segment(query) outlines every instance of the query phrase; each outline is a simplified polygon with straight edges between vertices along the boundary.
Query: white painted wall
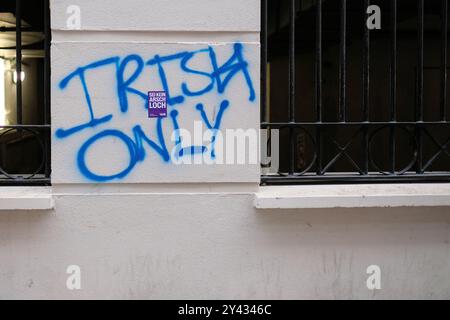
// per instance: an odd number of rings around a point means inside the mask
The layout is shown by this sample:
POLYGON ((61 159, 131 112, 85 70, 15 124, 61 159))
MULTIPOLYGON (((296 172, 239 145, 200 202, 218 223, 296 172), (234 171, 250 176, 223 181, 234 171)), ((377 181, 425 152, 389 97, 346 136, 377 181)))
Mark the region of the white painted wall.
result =
POLYGON ((353 299, 410 298, 450 298, 449 259, 450 210, 446 208, 353 209, 258 211, 252 207, 253 196, 248 194, 237 195, 224 194, 147 195, 94 195, 90 196, 66 195, 56 198, 56 212, 31 213, 3 212, 0 216, 0 259, 2 266, 0 276, 0 298, 138 298, 142 299, 163 298, 225 298, 229 299, 298 298, 353 299), (70 291, 66 289, 66 267, 76 263, 82 268, 82 291, 70 291), (366 267, 377 263, 382 269, 382 291, 369 291, 366 287, 366 267))
MULTIPOLYGON (((128 132, 133 124, 143 121, 140 111, 121 115, 115 111, 116 119, 103 127, 91 128, 65 139, 52 138, 55 209, 47 211, 0 211, 0 298, 143 298, 213 298, 359 299, 402 298, 450 299, 450 207, 261 210, 254 207, 254 194, 258 189, 258 167, 242 166, 237 168, 173 167, 152 161, 142 163, 129 176, 100 185, 83 177, 76 165, 76 154, 84 140, 102 130, 116 128, 128 132), (382 269, 382 290, 372 292, 366 288, 366 268, 374 263, 382 269), (69 292, 66 287, 68 265, 80 265, 82 272, 82 290, 69 292)), ((229 56, 234 41, 245 43, 250 72, 258 93, 259 69, 258 37, 259 21, 259 1, 207 1, 203 0, 165 1, 147 1, 131 0, 111 5, 112 1, 55 1, 51 3, 53 32, 52 59, 52 119, 53 131, 79 124, 86 115, 86 107, 79 84, 62 91, 58 85, 63 77, 80 66, 106 57, 136 54, 147 57, 212 46, 224 57, 229 56), (82 31, 65 31, 66 6, 77 3, 82 10, 82 31)), ((224 128, 258 128, 258 101, 250 103, 243 78, 236 78, 226 95, 237 105, 224 120, 224 128)), ((100 115, 118 107, 114 92, 114 76, 103 70, 87 79, 96 88, 90 96, 100 115)), ((117 154, 114 143, 90 158, 100 171, 123 163, 111 161, 117 154)), ((187 112, 182 119, 188 126, 198 115, 187 112)), ((217 96, 211 92, 204 100, 212 105, 217 96)), ((180 73, 175 69, 169 74, 179 81, 180 73)), ((170 125, 163 128, 169 134, 170 125)))
POLYGON ((107 0, 97 0, 93 1, 81 0, 53 0, 51 5, 52 9, 52 27, 56 30, 67 30, 66 18, 65 14, 69 6, 77 5, 82 9, 83 17, 82 30, 135 31, 189 31, 222 32, 228 31, 237 32, 249 31, 256 32, 260 31, 260 0, 230 0, 224 1, 218 0, 135 0, 114 2, 107 0))

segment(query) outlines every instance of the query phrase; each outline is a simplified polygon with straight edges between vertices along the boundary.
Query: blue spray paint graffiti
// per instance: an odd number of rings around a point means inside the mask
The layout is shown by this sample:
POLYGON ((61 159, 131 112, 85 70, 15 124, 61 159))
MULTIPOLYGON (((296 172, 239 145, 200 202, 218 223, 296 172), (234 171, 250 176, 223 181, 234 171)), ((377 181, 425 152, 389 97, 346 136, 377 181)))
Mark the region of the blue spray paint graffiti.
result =
MULTIPOLYGON (((77 162, 80 172, 91 181, 104 182, 124 178, 133 170, 137 163, 146 160, 146 147, 150 147, 163 161, 169 162, 171 158, 163 133, 163 121, 171 121, 175 133, 180 128, 178 118, 179 112, 175 109, 176 105, 182 104, 190 97, 200 97, 210 92, 214 92, 219 95, 224 94, 230 83, 237 75, 241 75, 248 90, 248 101, 256 101, 256 95, 249 71, 249 66, 243 55, 243 45, 237 42, 233 47, 233 53, 227 61, 220 66, 214 48, 210 47, 195 51, 185 51, 165 56, 156 55, 146 62, 140 55, 131 54, 123 58, 117 56, 97 61, 78 68, 65 77, 59 84, 60 90, 65 90, 72 81, 78 80, 81 84, 89 115, 89 121, 70 128, 59 128, 56 132, 56 138, 65 139, 86 129, 105 125, 113 119, 113 113, 102 116, 96 116, 91 97, 91 90, 86 81, 86 74, 100 68, 108 66, 114 66, 117 86, 116 88, 119 108, 120 113, 127 113, 129 109, 129 94, 142 98, 142 107, 147 108, 147 94, 136 89, 132 86, 139 78, 146 67, 156 67, 162 89, 167 92, 167 102, 173 109, 170 113, 170 118, 164 119, 156 119, 156 142, 149 138, 139 124, 132 129, 133 138, 119 130, 109 128, 93 136, 83 143, 77 154, 77 162), (88 166, 86 162, 86 155, 89 149, 97 142, 106 138, 114 138, 119 140, 127 147, 129 154, 129 163, 124 170, 107 176, 94 173, 88 166), (187 82, 181 83, 181 95, 172 96, 170 89, 170 82, 165 67, 168 62, 178 62, 180 69, 184 74, 200 76, 205 78, 209 81, 205 87, 195 90, 190 88, 187 82), (200 55, 208 57, 211 69, 207 71, 194 69, 190 64, 193 58, 200 55)), ((213 133, 209 147, 203 145, 186 147, 182 147, 182 138, 177 136, 175 142, 177 149, 177 157, 191 156, 197 154, 210 153, 211 158, 216 157, 214 148, 216 137, 213 133)), ((199 103, 195 108, 208 129, 213 132, 219 130, 223 121, 223 115, 230 105, 228 100, 223 98, 213 124, 208 117, 203 104, 199 103)))

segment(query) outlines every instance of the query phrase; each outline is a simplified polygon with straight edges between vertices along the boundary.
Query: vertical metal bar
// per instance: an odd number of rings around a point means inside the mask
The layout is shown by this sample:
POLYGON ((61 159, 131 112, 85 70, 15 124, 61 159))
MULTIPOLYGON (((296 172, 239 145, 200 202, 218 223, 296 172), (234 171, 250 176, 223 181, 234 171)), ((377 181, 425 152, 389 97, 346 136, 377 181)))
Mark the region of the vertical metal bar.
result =
MULTIPOLYGON (((44 58, 44 124, 48 125, 51 121, 50 110, 50 93, 51 95, 50 78, 51 71, 50 62, 50 50, 51 40, 50 19, 50 15, 49 0, 44 0, 44 33, 45 37, 44 44, 45 57, 44 58)), ((45 178, 50 178, 51 172, 51 168, 50 164, 51 160, 51 149, 50 151, 51 141, 50 132, 43 132, 45 144, 44 143, 45 151, 45 178)))
POLYGON ((347 59, 346 46, 346 39, 347 17, 347 0, 341 0, 341 4, 340 37, 340 52, 339 75, 339 84, 340 88, 339 93, 339 121, 344 122, 346 121, 346 80, 347 64, 346 57, 347 59))
POLYGON ((21 4, 21 0, 16 0, 16 71, 17 78, 16 89, 16 104, 17 124, 22 124, 22 81, 21 77, 22 71, 22 36, 21 32, 22 32, 21 4))
POLYGON ((50 109, 50 46, 51 40, 50 23, 49 0, 44 0, 44 13, 43 11, 44 19, 44 29, 43 31, 45 36, 44 43, 44 49, 45 53, 44 62, 44 119, 44 124, 49 124, 50 118, 50 113, 49 115, 50 109))
POLYGON ((296 0, 290 0, 290 29, 289 52, 289 118, 290 122, 295 122, 295 62, 295 28, 296 8, 295 3, 296 5, 296 0))
MULTIPOLYGON (((417 25, 418 33, 417 74, 417 91, 416 122, 423 123, 423 91, 424 83, 423 79, 424 61, 424 0, 418 0, 418 10, 417 25)), ((416 136, 418 148, 417 153, 417 173, 422 175, 423 171, 423 150, 422 127, 416 123, 416 136)))
MULTIPOLYGON (((296 0, 290 0, 290 28, 289 51, 289 119, 290 123, 295 123, 295 34, 296 4, 296 0)), ((294 133, 295 130, 292 126, 289 130, 290 152, 290 159, 289 174, 293 175, 295 171, 295 144, 294 133)))
MULTIPOLYGON (((363 11, 363 31, 363 96, 363 117, 365 122, 370 122, 370 107, 369 103, 370 93, 370 32, 368 27, 366 23, 367 19, 367 9, 370 4, 370 0, 364 0, 363 11)), ((369 171, 369 136, 368 127, 364 125, 363 131, 364 139, 363 143, 364 153, 364 165, 363 172, 367 175, 369 171)))
MULTIPOLYGON (((417 84, 416 111, 416 122, 423 122, 423 56, 424 34, 424 4, 423 0, 418 0, 418 13, 417 20, 418 40, 417 44, 418 48, 417 53, 417 84)), ((416 124, 416 136, 418 149, 417 152, 417 173, 420 174, 423 172, 423 165, 422 161, 423 155, 423 149, 422 128, 416 124)))
POLYGON ((447 97, 447 89, 448 75, 447 77, 448 59, 447 57, 448 53, 448 0, 442 0, 441 25, 441 31, 442 35, 441 44, 441 121, 446 121, 447 97))
MULTIPOLYGON (((316 43, 315 66, 315 98, 316 120, 318 123, 322 122, 322 61, 323 57, 322 46, 322 0, 318 0, 316 4, 316 43)), ((321 129, 320 125, 316 125, 316 144, 317 162, 316 171, 318 175, 322 175, 322 140, 321 129)))
POLYGON ((397 0, 391 0, 391 21, 390 25, 391 31, 391 47, 390 70, 390 121, 396 121, 396 108, 397 86, 397 51, 398 53, 397 46, 397 0))
POLYGON ((424 83, 423 79, 424 61, 424 0, 418 0, 418 39, 417 74, 417 121, 423 121, 423 91, 424 83))
POLYGON ((261 0, 261 116, 261 123, 264 123, 266 120, 267 98, 267 40, 268 42, 267 35, 267 0, 261 0))
POLYGON ((397 47, 397 0, 391 0, 391 15, 390 17, 391 21, 390 25, 391 37, 391 48, 390 71, 390 120, 393 124, 390 126, 389 135, 389 154, 390 170, 391 174, 395 174, 396 151, 395 134, 396 113, 397 97, 397 56, 398 52, 397 47))
POLYGON ((315 92, 316 90, 315 98, 316 112, 317 118, 317 122, 322 122, 322 61, 323 57, 322 48, 322 0, 318 0, 316 7, 316 44, 315 67, 315 92))
MULTIPOLYGON (((364 32, 363 33, 363 113, 364 121, 369 121, 370 115, 370 107, 369 103, 370 93, 370 32, 366 24, 366 18, 363 21, 364 26, 363 27, 364 32)), ((363 16, 367 18, 367 9, 370 4, 370 0, 364 0, 364 12, 363 16)))

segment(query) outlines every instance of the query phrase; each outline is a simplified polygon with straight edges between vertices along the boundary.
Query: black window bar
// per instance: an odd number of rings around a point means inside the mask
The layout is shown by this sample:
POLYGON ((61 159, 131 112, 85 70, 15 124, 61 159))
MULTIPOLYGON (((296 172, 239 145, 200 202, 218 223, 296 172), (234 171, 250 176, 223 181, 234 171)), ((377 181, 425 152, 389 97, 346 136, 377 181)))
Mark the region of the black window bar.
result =
POLYGON ((49 0, 43 0, 30 2, 21 0, 11 2, 13 6, 8 8, 8 4, 0 5, 0 9, 4 9, 15 14, 15 27, 0 27, 0 34, 15 34, 15 46, 0 48, 6 50, 15 50, 15 70, 16 122, 5 125, 0 124, 0 184, 5 186, 50 185, 50 176, 51 172, 50 165, 50 81, 50 46, 51 40, 49 0), (37 96, 42 105, 39 109, 38 117, 24 117, 24 99, 22 75, 24 61, 23 56, 24 50, 34 50, 44 51, 43 59, 40 63, 41 71, 37 71, 36 78, 38 91, 37 96), (23 36, 25 32, 41 33, 43 36, 41 41, 23 45, 23 36), (29 25, 25 19, 32 19, 29 25))
MULTIPOLYGON (((296 0, 274 1, 262 0, 261 61, 261 129, 280 131, 280 166, 277 173, 262 174, 262 184, 343 183, 409 182, 450 182, 450 124, 448 116, 448 0, 383 0, 296 0), (381 10, 381 29, 369 29, 366 24, 368 17, 367 8, 371 5, 378 5, 381 10)), ((268 156, 272 158, 278 155, 271 154, 269 139, 268 156)))

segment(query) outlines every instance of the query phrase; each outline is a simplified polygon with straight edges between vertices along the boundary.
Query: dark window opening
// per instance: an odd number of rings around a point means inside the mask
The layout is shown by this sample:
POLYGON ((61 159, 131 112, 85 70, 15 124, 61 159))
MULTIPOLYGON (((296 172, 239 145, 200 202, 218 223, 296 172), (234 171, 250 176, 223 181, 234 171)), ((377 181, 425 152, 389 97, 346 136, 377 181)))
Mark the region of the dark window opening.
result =
POLYGON ((262 184, 366 182, 413 182, 450 181, 450 107, 448 102, 449 88, 447 79, 449 54, 448 49, 448 0, 262 0, 262 129, 279 130, 279 172, 262 175, 262 184), (381 10, 381 29, 369 30, 366 26, 368 5, 377 5, 381 10))
POLYGON ((49 61, 50 43, 49 0, 35 0, 31 1, 19 0, 9 0, 0 2, 0 185, 50 185, 50 67, 49 61))

